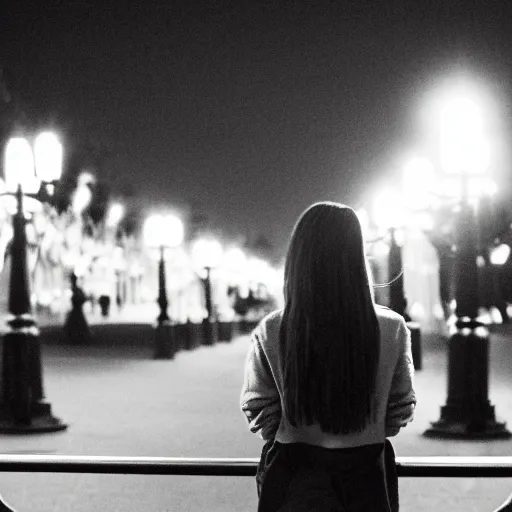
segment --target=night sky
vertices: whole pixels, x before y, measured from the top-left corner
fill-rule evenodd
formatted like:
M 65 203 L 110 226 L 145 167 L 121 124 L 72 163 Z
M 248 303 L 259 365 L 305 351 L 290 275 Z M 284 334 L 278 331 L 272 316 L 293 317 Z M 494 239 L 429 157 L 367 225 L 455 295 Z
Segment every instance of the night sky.
M 362 2 L 350 2 L 356 7 L 342 8 L 347 2 L 259 2 L 183 2 L 148 0 L 136 8 L 129 2 L 88 7 L 88 2 L 42 2 L 44 8 L 13 1 L 7 29 L 2 31 L 1 60 L 10 72 L 12 92 L 27 105 L 50 112 L 69 139 L 93 138 L 112 150 L 102 172 L 121 192 L 129 183 L 149 206 L 167 202 L 188 207 L 207 216 L 228 234 L 266 235 L 274 244 L 276 254 L 282 253 L 295 219 L 305 207 L 317 200 L 338 200 L 359 207 L 373 186 L 394 170 L 403 153 L 422 138 L 419 112 L 425 95 L 454 71 L 466 70 L 493 89 L 502 137 L 510 141 L 512 76 L 511 15 L 505 10 L 507 2 L 445 2 L 461 8 L 440 7 L 444 2 L 382 2 L 386 8 L 376 8 Z

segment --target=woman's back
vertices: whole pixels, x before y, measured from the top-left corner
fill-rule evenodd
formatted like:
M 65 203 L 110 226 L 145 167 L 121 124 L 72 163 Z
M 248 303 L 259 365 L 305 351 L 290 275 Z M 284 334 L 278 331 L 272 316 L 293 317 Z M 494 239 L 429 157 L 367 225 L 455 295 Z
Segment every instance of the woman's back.
M 409 331 L 403 318 L 386 308 L 376 307 L 373 300 L 361 226 L 354 210 L 342 204 L 323 202 L 311 206 L 302 214 L 293 231 L 286 258 L 284 277 L 284 309 L 267 316 L 254 331 L 246 365 L 240 404 L 252 431 L 268 441 L 262 453 L 257 479 L 261 485 L 260 512 L 277 511 L 283 503 L 290 505 L 296 497 L 304 505 L 322 487 L 320 501 L 331 500 L 328 508 L 301 507 L 306 510 L 371 510 L 387 512 L 393 508 L 388 493 L 397 489 L 397 478 L 390 487 L 385 466 L 385 438 L 394 435 L 411 420 L 416 402 L 412 382 L 413 370 Z M 373 495 L 375 502 L 370 506 L 364 499 Z
M 281 443 L 303 443 L 330 448 L 346 448 L 384 442 L 385 438 L 396 435 L 401 427 L 411 421 L 416 400 L 413 387 L 413 368 L 411 350 L 410 333 L 402 317 L 387 308 L 375 306 L 380 329 L 380 353 L 374 394 L 372 402 L 372 412 L 365 427 L 361 431 L 342 434 L 334 434 L 323 431 L 318 423 L 293 426 L 283 412 L 284 377 L 280 357 L 280 328 L 282 317 L 282 311 L 277 311 L 264 318 L 253 332 L 251 349 L 247 359 L 244 385 L 241 398 L 241 406 L 249 421 L 251 430 L 258 433 L 265 439 L 274 438 Z

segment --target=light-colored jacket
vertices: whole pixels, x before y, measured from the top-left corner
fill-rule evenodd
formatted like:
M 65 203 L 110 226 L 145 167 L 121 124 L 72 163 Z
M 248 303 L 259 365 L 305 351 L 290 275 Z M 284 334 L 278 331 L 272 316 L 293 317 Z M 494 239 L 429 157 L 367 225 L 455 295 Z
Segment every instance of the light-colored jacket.
M 385 438 L 396 435 L 402 427 L 412 420 L 416 399 L 413 384 L 414 369 L 412 361 L 410 332 L 403 318 L 386 307 L 375 306 L 380 327 L 380 355 L 377 375 L 374 404 L 376 408 L 375 421 L 370 418 L 365 428 L 360 432 L 345 434 L 333 434 L 322 431 L 318 424 L 293 427 L 282 413 L 284 377 L 279 360 L 279 329 L 283 311 L 277 311 L 265 317 L 253 331 L 250 349 L 246 360 L 244 379 L 240 402 L 241 408 L 249 423 L 250 430 L 266 440 L 273 438 L 282 443 L 301 442 L 329 448 L 344 448 L 384 442 Z

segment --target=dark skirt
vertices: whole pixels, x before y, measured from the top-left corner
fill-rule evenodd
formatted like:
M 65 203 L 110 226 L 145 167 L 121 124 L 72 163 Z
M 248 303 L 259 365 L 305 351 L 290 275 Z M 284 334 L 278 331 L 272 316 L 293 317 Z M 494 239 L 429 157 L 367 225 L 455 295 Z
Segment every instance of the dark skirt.
M 387 440 L 385 444 L 374 444 L 353 448 L 329 449 L 301 443 L 283 444 L 276 441 L 267 443 L 263 450 L 257 477 L 259 500 L 258 512 L 318 511 L 391 512 L 398 511 L 398 480 L 396 475 L 395 458 L 392 444 Z

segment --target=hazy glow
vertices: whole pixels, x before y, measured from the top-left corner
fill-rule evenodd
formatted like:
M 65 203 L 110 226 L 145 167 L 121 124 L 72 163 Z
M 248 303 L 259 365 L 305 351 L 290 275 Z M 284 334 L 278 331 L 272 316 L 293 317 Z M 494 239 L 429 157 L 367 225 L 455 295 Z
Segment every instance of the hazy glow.
M 49 223 L 49 222 L 46 216 L 38 213 L 39 214 L 34 214 L 32 220 L 32 225 L 34 226 L 35 232 L 39 235 L 40 235 L 44 234 L 46 230 Z
M 427 231 L 431 231 L 435 228 L 434 217 L 430 211 L 419 211 L 414 213 L 410 218 L 410 226 L 416 226 L 422 230 Z
M 505 264 L 508 259 L 510 255 L 511 249 L 509 245 L 505 244 L 501 244 L 491 250 L 490 255 L 490 260 L 493 265 L 501 265 Z
M 126 260 L 124 256 L 124 250 L 121 246 L 116 246 L 114 249 L 112 257 L 113 266 L 115 270 L 119 271 L 120 270 L 124 270 L 126 267 Z
M 370 220 L 369 215 L 366 209 L 364 208 L 358 208 L 360 209 L 356 210 L 356 214 L 358 218 L 360 223 L 363 236 L 364 239 L 367 239 L 370 229 Z
M 182 243 L 184 236 L 184 227 L 180 218 L 172 214 L 153 214 L 146 219 L 143 230 L 143 234 L 146 245 L 150 247 L 177 247 Z
M 382 228 L 395 228 L 400 226 L 404 221 L 405 214 L 402 196 L 398 193 L 390 189 L 382 191 L 375 199 L 373 206 L 373 217 L 376 224 Z
M 106 219 L 106 223 L 107 227 L 115 227 L 123 217 L 125 209 L 123 204 L 119 203 L 112 203 L 109 208 Z
M 92 198 L 92 193 L 90 189 L 87 185 L 81 185 L 76 188 L 72 198 L 72 202 L 71 207 L 73 212 L 78 215 L 82 213 L 89 204 Z
M 37 177 L 42 181 L 48 182 L 60 179 L 62 172 L 63 150 L 62 145 L 56 135 L 50 132 L 43 132 L 36 137 L 34 145 L 34 151 Z
M 485 171 L 489 163 L 489 145 L 484 136 L 482 117 L 479 107 L 472 99 L 464 95 L 460 95 L 445 104 L 441 111 L 440 120 L 440 153 L 442 166 L 448 172 L 455 172 L 476 173 Z
M 493 196 L 497 191 L 497 184 L 490 178 L 482 176 L 473 176 L 468 179 L 468 189 L 467 191 L 469 199 L 477 199 L 486 196 Z M 462 183 L 460 178 L 454 177 L 446 178 L 442 181 L 441 193 L 445 196 L 456 198 L 460 197 L 462 192 Z
M 404 200 L 408 207 L 415 209 L 423 209 L 430 206 L 431 199 L 430 195 L 435 186 L 436 179 L 434 167 L 428 159 L 419 157 L 414 157 L 408 161 L 404 169 L 402 180 L 402 184 Z
M 230 247 L 224 254 L 224 266 L 230 271 L 243 273 L 247 266 L 247 256 L 241 248 L 237 247 Z
M 144 269 L 142 265 L 137 261 L 133 261 L 128 270 L 130 276 L 134 277 L 138 277 L 143 275 L 144 273 Z
M 482 186 L 483 193 L 484 195 L 493 196 L 497 193 L 498 189 L 498 187 L 495 181 L 491 179 L 486 179 Z
M 173 251 L 172 258 L 172 263 L 175 268 L 177 267 L 179 268 L 188 269 L 190 266 L 190 258 L 186 251 L 181 247 Z
M 195 241 L 192 246 L 192 260 L 197 267 L 204 268 L 215 268 L 220 264 L 223 254 L 223 249 L 221 243 L 217 240 L 213 238 L 202 238 Z
M 81 172 L 78 177 L 77 184 L 78 188 L 80 186 L 84 186 L 95 182 L 95 178 L 93 174 L 87 171 Z
M 5 183 L 8 192 L 15 192 L 20 184 L 24 193 L 35 193 L 39 190 L 40 183 L 35 174 L 34 161 L 32 149 L 27 139 L 20 137 L 10 138 L 6 146 L 4 163 Z
M 269 281 L 275 280 L 273 270 L 268 263 L 260 258 L 254 257 L 248 258 L 247 266 L 247 270 L 249 279 L 254 282 L 259 283 L 269 284 Z

